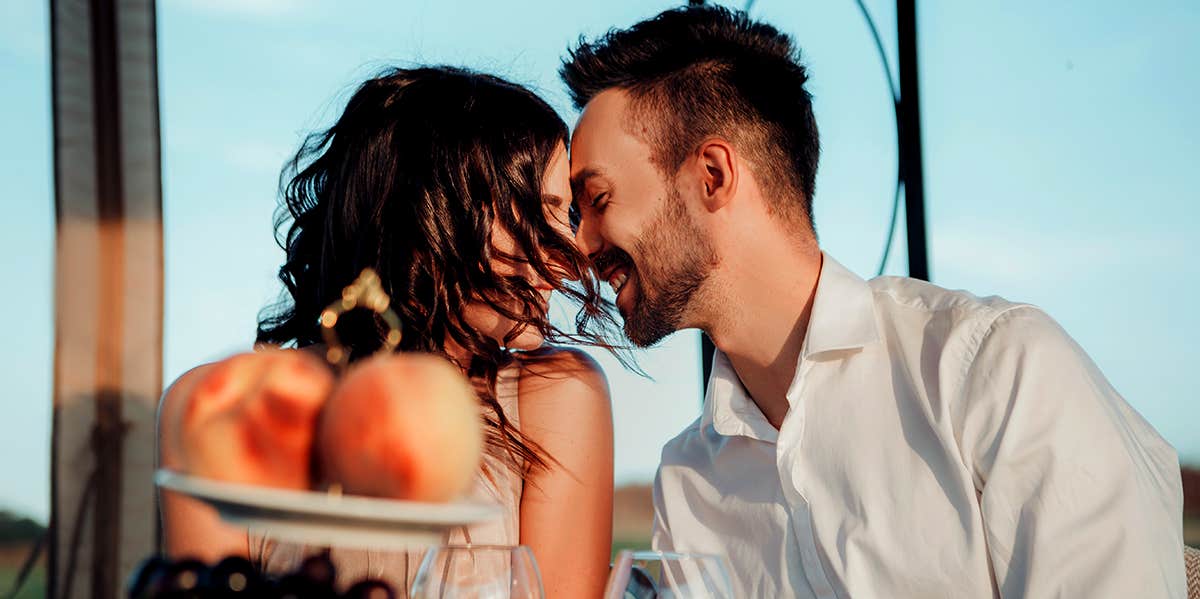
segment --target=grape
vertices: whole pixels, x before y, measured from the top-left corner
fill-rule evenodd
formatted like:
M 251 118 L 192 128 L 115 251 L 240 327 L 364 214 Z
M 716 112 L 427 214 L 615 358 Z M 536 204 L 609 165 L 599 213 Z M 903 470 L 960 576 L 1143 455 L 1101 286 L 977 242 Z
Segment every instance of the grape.
M 301 564 L 296 573 L 310 581 L 312 585 L 320 587 L 327 587 L 332 588 L 336 577 L 336 569 L 329 555 L 323 553 L 306 558 Z
M 300 573 L 294 573 L 285 576 L 278 581 L 271 596 L 280 599 L 334 599 L 336 595 L 332 587 L 314 584 L 312 580 Z
M 178 599 L 202 596 L 207 585 L 209 572 L 207 566 L 202 562 L 192 559 L 185 559 L 174 563 L 168 566 L 165 581 L 165 588 L 156 593 L 157 596 L 167 596 Z
M 170 562 L 158 556 L 153 556 L 143 561 L 130 577 L 128 585 L 128 596 L 132 599 L 152 599 L 165 590 L 167 574 Z
M 251 597 L 256 596 L 260 593 L 263 582 L 257 570 L 249 560 L 239 557 L 231 556 L 222 560 L 211 570 L 209 586 L 217 596 L 226 597 Z
M 280 599 L 335 599 L 340 597 L 333 587 L 338 573 L 328 553 L 307 557 L 294 572 L 277 579 L 268 576 L 258 570 L 252 562 L 243 557 L 228 556 L 211 568 L 194 558 L 172 562 L 158 555 L 145 559 L 130 578 L 128 585 L 128 598 L 133 599 L 236 599 L 254 597 L 268 597 Z M 352 586 L 344 596 L 359 599 L 393 599 L 397 597 L 395 590 L 382 580 L 365 579 Z
M 344 593 L 343 597 L 347 599 L 395 599 L 396 595 L 391 586 L 384 581 L 372 579 L 365 579 L 355 584 Z

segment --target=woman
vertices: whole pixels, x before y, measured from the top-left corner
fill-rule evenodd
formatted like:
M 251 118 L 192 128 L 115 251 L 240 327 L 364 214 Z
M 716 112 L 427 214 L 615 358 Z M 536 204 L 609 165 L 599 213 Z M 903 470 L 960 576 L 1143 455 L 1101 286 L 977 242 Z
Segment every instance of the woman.
M 612 322 L 583 256 L 572 245 L 566 125 L 546 103 L 528 90 L 494 77 L 451 68 L 394 70 L 361 85 L 332 129 L 308 138 L 285 173 L 283 191 L 290 227 L 282 243 L 288 255 L 279 275 L 288 292 L 283 302 L 261 313 L 257 339 L 261 345 L 320 348 L 318 316 L 365 267 L 378 272 L 404 327 L 400 350 L 438 353 L 460 366 L 476 385 L 486 429 L 485 458 L 472 494 L 507 506 L 504 521 L 456 532 L 449 542 L 529 545 L 538 561 L 548 597 L 595 597 L 602 592 L 611 545 L 612 457 L 611 409 L 604 374 L 583 353 L 551 347 L 547 342 L 562 339 L 602 344 Z M 307 488 L 313 427 L 333 377 L 310 356 L 322 353 L 273 349 L 189 371 L 166 393 L 160 411 L 161 460 L 164 466 L 260 484 Z M 268 571 L 291 567 L 308 548 L 292 546 L 225 526 L 206 505 L 167 493 L 163 513 L 168 553 L 211 561 L 230 554 L 246 556 Z M 333 550 L 344 582 L 379 570 L 398 587 L 408 587 L 421 555 Z M 338 334 L 355 359 L 370 355 L 382 345 L 377 321 L 353 312 L 339 322 Z M 567 334 L 549 324 L 546 305 L 553 290 L 581 303 L 576 332 Z M 214 412 L 202 427 L 179 425 L 197 410 L 188 403 L 201 395 Z M 261 424 L 274 411 L 261 406 L 283 401 L 289 418 L 283 434 Z M 227 439 L 251 437 L 259 452 L 243 451 Z

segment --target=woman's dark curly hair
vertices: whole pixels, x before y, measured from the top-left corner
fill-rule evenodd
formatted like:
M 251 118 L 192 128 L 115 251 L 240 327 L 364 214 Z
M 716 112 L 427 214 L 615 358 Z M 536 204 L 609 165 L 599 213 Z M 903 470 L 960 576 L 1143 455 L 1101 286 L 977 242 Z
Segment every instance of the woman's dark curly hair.
M 615 327 L 610 303 L 601 298 L 586 257 L 548 222 L 542 179 L 557 149 L 568 140 L 567 126 L 551 107 L 531 91 L 496 77 L 451 67 L 390 70 L 361 84 L 332 128 L 309 136 L 281 174 L 282 205 L 276 223 L 277 239 L 288 256 L 278 274 L 287 291 L 280 302 L 259 313 L 257 343 L 301 347 L 322 343 L 318 316 L 365 267 L 377 271 L 404 328 L 400 351 L 430 352 L 452 358 L 444 351 L 451 340 L 470 354 L 469 364 L 458 363 L 473 381 L 485 405 L 488 452 L 502 457 L 517 470 L 547 466 L 545 453 L 511 425 L 495 396 L 497 373 L 514 359 L 504 347 L 526 328 L 538 330 L 547 341 L 583 342 L 613 349 L 606 341 Z M 521 276 L 502 276 L 493 270 L 493 259 L 527 265 L 545 282 L 580 305 L 574 332 L 563 332 L 550 324 L 541 294 Z M 371 355 L 381 346 L 385 331 L 371 315 L 353 312 L 339 320 L 338 335 L 354 359 Z M 470 302 L 481 302 L 517 324 L 501 344 L 464 322 L 463 308 Z M 517 255 L 501 252 L 491 244 L 494 226 L 502 227 L 516 240 Z

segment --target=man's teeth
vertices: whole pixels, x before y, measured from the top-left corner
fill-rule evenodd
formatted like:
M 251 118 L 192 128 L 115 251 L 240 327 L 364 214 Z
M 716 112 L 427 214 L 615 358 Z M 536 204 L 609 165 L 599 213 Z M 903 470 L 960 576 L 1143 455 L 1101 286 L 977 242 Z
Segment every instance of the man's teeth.
M 622 273 L 616 275 L 609 281 L 614 293 L 619 293 L 629 278 L 627 273 Z

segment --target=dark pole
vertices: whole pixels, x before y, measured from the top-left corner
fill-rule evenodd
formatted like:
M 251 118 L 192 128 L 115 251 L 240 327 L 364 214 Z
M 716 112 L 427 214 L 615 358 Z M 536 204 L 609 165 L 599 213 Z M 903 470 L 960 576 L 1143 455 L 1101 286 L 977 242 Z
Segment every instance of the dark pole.
M 120 222 L 124 209 L 124 181 L 120 161 L 122 156 L 118 27 L 116 3 L 110 0 L 94 0 L 90 2 L 93 99 L 95 114 L 95 145 L 98 218 L 110 226 Z M 103 388 L 94 395 L 96 417 L 93 441 L 96 472 L 92 518 L 94 551 L 91 567 L 91 589 L 95 598 L 115 598 L 120 584 L 119 566 L 124 445 L 123 420 L 123 399 L 120 389 Z M 105 335 L 121 336 L 122 319 L 112 312 L 123 305 L 120 297 L 124 283 L 121 261 L 107 258 L 121 253 L 121 239 L 115 236 L 101 236 L 99 268 L 101 283 L 97 301 L 102 312 L 112 315 L 101 328 Z M 100 345 L 96 369 L 110 371 L 121 367 L 119 356 Z
M 701 347 L 701 366 L 702 370 L 701 387 L 701 401 L 703 402 L 706 395 L 706 387 L 710 376 L 715 347 L 710 338 L 703 332 L 700 333 Z M 688 0 L 688 6 L 704 6 L 705 0 Z M 750 1 L 745 9 L 749 11 L 749 6 L 753 3 Z
M 897 18 L 900 92 L 898 133 L 900 153 L 899 158 L 905 196 L 909 273 L 911 277 L 924 280 L 930 279 L 926 233 L 924 202 L 922 148 L 920 118 L 917 33 L 915 0 L 897 0 Z

